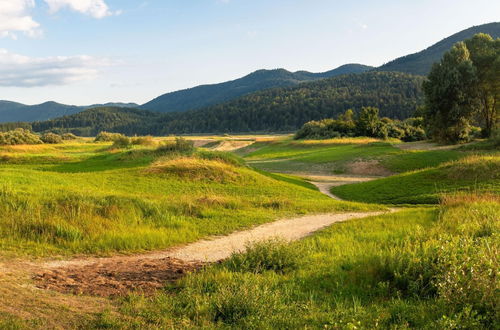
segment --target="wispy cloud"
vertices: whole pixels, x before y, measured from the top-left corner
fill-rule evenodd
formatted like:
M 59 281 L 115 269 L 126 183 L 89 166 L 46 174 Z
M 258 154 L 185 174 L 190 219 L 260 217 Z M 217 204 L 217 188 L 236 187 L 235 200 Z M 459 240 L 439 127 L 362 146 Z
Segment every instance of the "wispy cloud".
M 119 12 L 112 12 L 109 7 L 104 0 L 43 0 L 48 4 L 50 12 L 54 13 L 64 8 L 68 8 L 74 11 L 97 18 L 103 18 L 115 14 L 119 14 Z
M 113 63 L 107 59 L 97 58 L 89 56 L 61 56 L 38 58 L 30 57 L 12 53 L 4 49 L 0 49 L 0 86 L 7 87 L 35 87 L 53 85 L 64 85 L 76 82 L 95 78 L 99 72 L 99 68 L 112 65 Z
M 0 0 L 0 37 L 8 37 L 16 38 L 18 32 L 33 36 L 40 34 L 39 25 L 29 14 L 29 10 L 35 6 L 34 0 Z

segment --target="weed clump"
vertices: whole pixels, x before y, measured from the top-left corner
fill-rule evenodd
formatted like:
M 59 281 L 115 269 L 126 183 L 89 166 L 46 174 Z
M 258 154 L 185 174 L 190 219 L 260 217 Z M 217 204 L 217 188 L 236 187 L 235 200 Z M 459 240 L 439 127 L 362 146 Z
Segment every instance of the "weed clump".
M 96 137 L 94 141 L 97 142 L 113 142 L 120 138 L 126 137 L 122 134 L 118 133 L 112 133 L 104 131 L 102 132 L 100 132 Z
M 282 274 L 295 270 L 299 267 L 301 258 L 301 251 L 296 247 L 289 244 L 288 242 L 276 239 L 268 241 L 261 242 L 248 246 L 246 251 L 233 254 L 231 258 L 224 263 L 224 265 L 228 270 L 240 272 L 262 273 L 267 271 L 271 271 Z

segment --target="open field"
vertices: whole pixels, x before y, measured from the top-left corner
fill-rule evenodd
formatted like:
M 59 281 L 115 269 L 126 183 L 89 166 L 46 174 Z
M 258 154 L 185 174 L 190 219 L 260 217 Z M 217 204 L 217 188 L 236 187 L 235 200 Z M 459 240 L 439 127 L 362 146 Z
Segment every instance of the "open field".
M 3 215 L 0 227 L 0 245 L 4 253 L 35 255 L 50 255 L 84 253 L 106 253 L 157 249 L 194 241 L 209 235 L 223 234 L 290 215 L 352 210 L 366 210 L 374 208 L 352 203 L 339 203 L 331 200 L 299 179 L 283 179 L 279 176 L 263 175 L 239 164 L 236 158 L 213 152 L 197 152 L 187 155 L 166 153 L 160 154 L 153 149 L 141 147 L 129 150 L 109 150 L 109 144 L 71 143 L 61 145 L 0 148 L 1 159 L 0 206 Z
M 0 328 L 270 328 L 324 327 L 329 328 L 452 328 L 457 324 L 467 324 L 469 328 L 490 327 L 498 318 L 493 291 L 499 280 L 487 275 L 477 278 L 468 274 L 462 251 L 474 251 L 473 265 L 485 274 L 498 266 L 498 245 L 499 182 L 498 153 L 489 149 L 406 149 L 395 140 L 389 143 L 371 139 L 346 139 L 322 141 L 291 141 L 287 136 L 248 136 L 243 139 L 227 137 L 189 137 L 202 149 L 177 151 L 160 147 L 174 138 L 155 138 L 155 144 L 121 149 L 87 139 L 52 145 L 0 146 L 0 272 Z M 418 206 L 383 215 L 336 224 L 298 242 L 265 241 L 242 253 L 241 246 L 245 243 L 269 238 L 271 232 L 299 238 L 344 218 L 358 217 L 352 212 L 380 212 L 388 209 L 380 204 L 436 204 L 440 206 Z M 455 264 L 443 257 L 452 255 L 463 263 L 464 276 L 453 282 L 446 281 Z M 337 201 L 318 191 L 317 182 L 323 182 L 322 191 L 341 183 L 346 185 L 332 188 L 334 195 L 353 202 Z M 460 296 L 454 288 L 462 286 L 475 287 L 470 295 Z M 383 179 L 361 172 L 376 168 L 380 175 L 400 173 Z M 234 146 L 233 153 L 216 151 L 219 146 Z M 219 264 L 202 263 L 226 258 L 233 251 L 233 256 Z M 214 241 L 202 239 L 234 233 Z M 366 165 L 356 167 L 361 173 L 351 173 L 355 163 Z

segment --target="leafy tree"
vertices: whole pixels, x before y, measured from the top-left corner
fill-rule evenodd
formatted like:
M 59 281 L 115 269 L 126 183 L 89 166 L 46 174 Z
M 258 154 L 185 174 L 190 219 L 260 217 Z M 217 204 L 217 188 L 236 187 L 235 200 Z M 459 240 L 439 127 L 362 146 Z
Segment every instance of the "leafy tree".
M 500 39 L 495 40 L 489 35 L 481 33 L 476 35 L 472 38 L 465 41 L 466 46 L 470 53 L 470 58 L 476 70 L 478 81 L 478 91 L 479 113 L 484 124 L 483 135 L 488 138 L 498 124 L 500 108 Z
M 374 107 L 363 107 L 357 119 L 356 128 L 358 135 L 362 136 L 377 137 L 382 124 L 379 117 L 379 109 Z
M 426 96 L 426 105 L 427 107 L 426 118 L 432 136 L 438 140 L 453 143 L 469 140 L 470 122 L 477 107 L 477 96 L 478 92 L 477 88 L 478 80 L 475 68 L 470 58 L 470 54 L 464 42 L 458 42 L 451 50 L 447 52 L 439 63 L 434 64 L 428 77 L 423 86 L 424 92 Z

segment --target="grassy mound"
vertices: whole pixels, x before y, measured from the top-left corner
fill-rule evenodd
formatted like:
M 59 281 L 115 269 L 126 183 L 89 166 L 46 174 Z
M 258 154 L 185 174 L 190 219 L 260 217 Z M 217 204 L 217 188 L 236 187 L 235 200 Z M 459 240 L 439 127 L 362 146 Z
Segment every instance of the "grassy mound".
M 152 174 L 163 175 L 191 181 L 205 181 L 221 183 L 226 183 L 237 182 L 240 178 L 242 174 L 234 165 L 231 165 L 219 160 L 208 160 L 195 157 L 183 157 L 179 158 L 156 162 L 144 172 Z
M 438 203 L 440 194 L 461 191 L 489 191 L 500 194 L 500 156 L 470 156 L 460 160 L 449 162 L 436 167 L 402 174 L 369 182 L 331 188 L 332 192 L 343 199 L 375 203 L 398 204 L 429 204 Z

